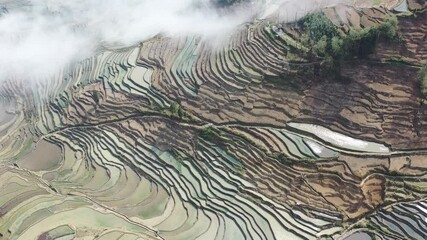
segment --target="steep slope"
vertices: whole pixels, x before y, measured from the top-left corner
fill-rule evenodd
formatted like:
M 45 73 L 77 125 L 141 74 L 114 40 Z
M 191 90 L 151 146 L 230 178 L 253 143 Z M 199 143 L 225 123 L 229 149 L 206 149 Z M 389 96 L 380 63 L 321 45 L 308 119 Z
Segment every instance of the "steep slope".
M 427 231 L 421 218 L 425 217 L 427 136 L 425 99 L 420 92 L 417 72 L 426 59 L 425 12 L 397 16 L 399 42 L 380 37 L 375 38 L 375 49 L 367 55 L 342 58 L 338 80 L 331 72 L 327 59 L 304 41 L 306 27 L 303 22 L 283 23 L 274 18 L 248 23 L 231 36 L 225 45 L 214 47 L 206 40 L 196 36 L 158 36 L 126 49 L 106 51 L 69 67 L 50 80 L 28 84 L 15 78 L 0 85 L 0 187 L 3 193 L 0 197 L 0 237 L 7 239 L 86 239 L 303 239 L 367 237 L 375 235 L 383 239 L 424 239 Z M 393 14 L 392 8 L 361 8 L 340 5 L 321 10 L 343 39 L 356 31 L 367 31 L 381 25 Z M 409 0 L 410 11 L 424 8 Z

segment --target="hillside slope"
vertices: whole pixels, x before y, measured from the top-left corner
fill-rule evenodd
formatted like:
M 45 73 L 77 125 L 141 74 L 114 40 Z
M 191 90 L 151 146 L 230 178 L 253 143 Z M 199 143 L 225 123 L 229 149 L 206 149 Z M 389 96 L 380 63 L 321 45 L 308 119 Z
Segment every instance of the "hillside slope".
M 210 42 L 197 36 L 168 37 L 159 35 L 136 46 L 118 50 L 107 50 L 69 67 L 48 81 L 29 83 L 15 79 L 2 83 L 0 90 L 0 239 L 141 239 L 387 239 L 426 239 L 427 177 L 427 111 L 418 73 L 427 59 L 427 19 L 426 4 L 416 0 L 408 0 L 408 10 L 401 13 L 395 9 L 400 3 L 371 6 L 360 0 L 359 7 L 342 5 L 326 8 L 312 15 L 317 28 L 325 29 L 316 40 L 316 32 L 310 32 L 309 17 L 297 22 L 283 23 L 275 17 L 248 23 L 240 28 L 223 45 L 213 47 Z

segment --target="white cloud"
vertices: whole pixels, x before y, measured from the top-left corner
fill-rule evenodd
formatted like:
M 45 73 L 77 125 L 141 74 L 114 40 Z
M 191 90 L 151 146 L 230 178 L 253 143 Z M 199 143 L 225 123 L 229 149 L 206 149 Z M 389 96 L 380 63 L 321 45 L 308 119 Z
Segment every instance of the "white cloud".
M 57 72 L 60 68 L 72 62 L 92 55 L 94 51 L 100 44 L 108 46 L 129 46 L 160 33 L 172 36 L 186 34 L 198 34 L 207 37 L 215 37 L 227 35 L 237 26 L 251 19 L 256 12 L 260 16 L 272 4 L 273 10 L 287 6 L 287 11 L 292 10 L 289 6 L 298 6 L 299 0 L 255 0 L 243 6 L 236 7 L 229 11 L 220 11 L 212 6 L 209 0 L 46 0 L 0 0 L 0 9 L 6 6 L 7 14 L 0 14 L 0 80 L 10 78 L 30 79 L 39 78 Z M 308 0 L 303 4 L 317 6 L 311 3 L 326 0 Z M 292 2 L 294 5 L 285 5 Z

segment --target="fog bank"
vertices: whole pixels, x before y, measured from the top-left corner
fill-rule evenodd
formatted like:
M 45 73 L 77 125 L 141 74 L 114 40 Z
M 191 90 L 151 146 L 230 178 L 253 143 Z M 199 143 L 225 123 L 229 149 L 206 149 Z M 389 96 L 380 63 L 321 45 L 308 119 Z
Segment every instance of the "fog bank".
M 31 79 L 47 77 L 71 62 L 80 60 L 92 55 L 99 46 L 116 47 L 130 46 L 160 33 L 171 36 L 187 34 L 195 34 L 212 39 L 229 35 L 239 25 L 255 18 L 269 17 L 272 13 L 288 21 L 302 16 L 307 12 L 323 6 L 343 1 L 333 0 L 255 0 L 225 8 L 215 7 L 210 0 L 62 0 L 0 0 L 0 81 L 8 78 Z

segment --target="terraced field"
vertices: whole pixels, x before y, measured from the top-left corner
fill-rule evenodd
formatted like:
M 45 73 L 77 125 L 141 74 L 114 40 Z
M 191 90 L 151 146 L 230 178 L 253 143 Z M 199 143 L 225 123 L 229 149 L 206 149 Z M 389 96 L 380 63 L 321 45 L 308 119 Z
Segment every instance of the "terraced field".
M 401 0 L 372 6 L 363 1 L 356 1 L 356 6 L 338 5 L 322 9 L 321 14 L 328 19 L 342 36 L 376 27 L 397 13 L 399 42 L 378 38 L 373 52 L 365 58 L 344 59 L 341 66 L 341 80 L 334 79 L 324 66 L 325 59 L 304 43 L 304 26 L 301 22 L 285 23 L 273 17 L 252 22 L 240 27 L 224 46 L 214 46 L 199 36 L 170 37 L 159 35 L 130 48 L 101 51 L 95 56 L 69 66 L 50 79 L 28 83 L 23 80 L 11 79 L 0 84 L 0 239 L 239 239 L 425 239 L 427 235 L 426 217 L 427 211 L 427 108 L 419 87 L 418 71 L 427 59 L 427 31 L 425 5 L 415 0 L 405 0 L 408 9 L 402 13 Z

